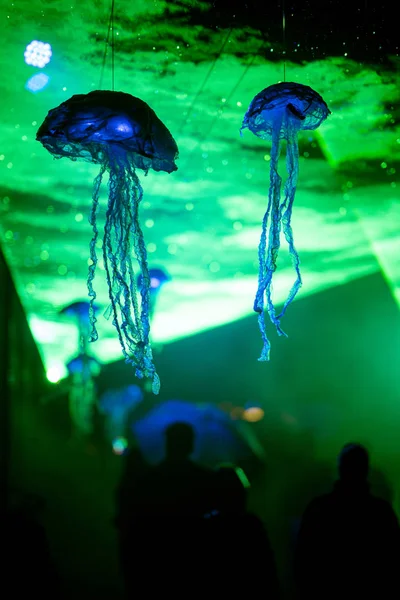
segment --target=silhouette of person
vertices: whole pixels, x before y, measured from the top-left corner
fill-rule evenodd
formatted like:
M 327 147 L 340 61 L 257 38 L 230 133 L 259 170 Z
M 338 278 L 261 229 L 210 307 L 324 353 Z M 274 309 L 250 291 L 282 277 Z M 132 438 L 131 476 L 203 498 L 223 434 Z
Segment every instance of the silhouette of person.
M 132 437 L 129 450 L 123 458 L 122 476 L 116 490 L 116 509 L 115 524 L 118 533 L 119 557 L 121 573 L 124 583 L 127 598 L 132 597 L 136 590 L 135 580 L 136 572 L 141 569 L 142 548 L 140 548 L 140 542 L 144 534 L 144 524 L 142 520 L 142 490 L 149 468 L 136 442 Z
M 340 598 L 343 600 L 369 597 L 383 599 L 399 597 L 397 570 L 400 565 L 400 533 L 398 521 L 390 504 L 384 500 L 374 496 L 370 493 L 368 484 L 369 458 L 367 450 L 359 444 L 352 443 L 345 445 L 339 456 L 338 463 L 339 478 L 331 492 L 313 500 L 304 513 L 298 537 L 295 556 L 295 580 L 298 598 L 312 600 L 321 599 L 328 600 Z
M 166 455 L 164 460 L 154 467 L 144 466 L 137 456 L 136 467 L 141 471 L 140 475 L 130 487 L 125 484 L 120 489 L 121 506 L 125 506 L 123 523 L 127 523 L 123 540 L 122 559 L 125 582 L 128 597 L 145 595 L 173 594 L 175 598 L 186 598 L 188 594 L 188 581 L 198 577 L 204 557 L 201 534 L 204 514 L 212 510 L 215 504 L 215 473 L 211 470 L 195 463 L 190 457 L 194 449 L 195 435 L 193 428 L 189 424 L 177 422 L 166 428 Z
M 150 471 L 148 483 L 152 493 L 151 503 L 147 500 L 147 506 L 151 506 L 152 514 L 161 517 L 177 518 L 192 517 L 202 518 L 205 513 L 213 508 L 215 501 L 215 473 L 210 469 L 198 464 L 191 459 L 195 442 L 195 432 L 191 425 L 184 422 L 176 422 L 166 428 L 165 435 L 165 459 Z
M 150 468 L 143 456 L 140 449 L 133 440 L 128 451 L 123 458 L 123 465 L 121 478 L 116 491 L 116 526 L 122 530 L 130 526 L 133 520 L 140 516 L 140 499 L 141 489 Z
M 278 579 L 274 556 L 266 530 L 262 521 L 257 516 L 247 511 L 247 492 L 250 485 L 243 470 L 233 465 L 224 465 L 217 469 L 219 495 L 216 510 L 206 516 L 207 528 L 207 534 L 205 538 L 207 542 L 207 556 L 210 567 L 209 576 L 216 594 L 235 597 L 264 597 L 270 600 L 276 600 L 280 595 Z M 236 569 L 240 565 L 240 572 Z

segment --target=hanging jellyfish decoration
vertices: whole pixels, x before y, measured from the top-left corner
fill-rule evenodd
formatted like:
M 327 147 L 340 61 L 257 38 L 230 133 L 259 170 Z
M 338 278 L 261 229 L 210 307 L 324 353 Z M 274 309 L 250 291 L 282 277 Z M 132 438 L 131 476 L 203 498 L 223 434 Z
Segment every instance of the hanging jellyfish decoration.
M 150 318 L 152 319 L 154 315 L 155 307 L 156 302 L 162 287 L 171 280 L 170 275 L 165 271 L 159 268 L 149 268 L 150 284 Z M 139 274 L 137 280 L 137 286 L 140 291 L 144 282 L 142 275 L 143 274 Z
M 107 438 L 113 446 L 114 450 L 119 448 L 120 442 L 129 438 L 129 429 L 132 416 L 136 408 L 142 403 L 144 396 L 143 392 L 139 386 L 135 385 L 129 385 L 122 388 L 114 389 L 107 389 L 98 400 L 98 408 L 100 413 L 106 416 L 105 422 L 106 434 Z
M 59 312 L 59 314 L 75 320 L 78 330 L 78 345 L 82 352 L 86 352 L 87 341 L 89 337 L 90 329 L 90 319 L 89 321 L 90 310 L 92 310 L 95 316 L 98 311 L 98 306 L 94 304 L 90 305 L 90 303 L 85 301 L 76 301 L 62 308 Z
M 90 245 L 90 264 L 88 278 L 90 334 L 89 342 L 97 341 L 96 318 L 92 305 L 97 295 L 93 286 L 97 263 L 96 246 L 98 238 L 97 216 L 101 183 L 105 172 L 109 174 L 107 207 L 103 237 L 103 258 L 110 299 L 110 304 L 105 317 L 112 316 L 125 360 L 134 366 L 138 378 L 149 377 L 152 382 L 152 389 L 155 394 L 159 393 L 160 382 L 154 366 L 149 336 L 150 279 L 147 262 L 147 251 L 139 220 L 139 205 L 144 193 L 135 169 L 143 170 L 146 175 L 149 169 L 170 173 L 177 170 L 178 149 L 176 143 L 168 129 L 145 102 L 127 93 L 97 90 L 87 94 L 75 95 L 49 112 L 37 133 L 36 139 L 56 158 L 66 157 L 72 160 L 84 160 L 100 165 L 100 171 L 95 179 L 92 196 L 93 202 L 89 220 L 93 229 L 93 235 Z M 134 267 L 133 255 L 136 259 L 143 279 L 139 295 Z
M 158 293 L 162 286 L 167 282 L 171 280 L 170 275 L 165 271 L 159 268 L 150 268 L 149 271 L 150 281 L 150 285 L 151 289 Z M 141 274 L 139 274 L 138 279 L 138 285 L 141 290 L 143 282 L 143 278 Z
M 266 307 L 270 320 L 274 324 L 279 335 L 287 336 L 281 327 L 280 322 L 288 307 L 294 299 L 302 284 L 299 256 L 294 245 L 291 223 L 292 211 L 297 186 L 299 166 L 298 137 L 299 130 L 316 130 L 331 113 L 323 98 L 310 87 L 297 83 L 285 82 L 272 85 L 257 94 L 251 103 L 244 117 L 240 132 L 246 128 L 262 139 L 272 143 L 270 158 L 270 178 L 267 208 L 262 223 L 262 231 L 258 250 L 259 268 L 258 287 L 254 303 L 254 310 L 258 315 L 258 320 L 263 346 L 259 361 L 268 361 L 270 356 L 270 343 L 267 335 L 264 311 Z M 272 297 L 272 279 L 277 267 L 281 229 L 282 229 L 292 257 L 296 278 L 283 305 L 281 312 L 277 316 Z M 278 163 L 281 147 L 281 140 L 286 140 L 286 160 L 287 178 L 281 199 L 281 189 L 282 179 L 278 172 Z

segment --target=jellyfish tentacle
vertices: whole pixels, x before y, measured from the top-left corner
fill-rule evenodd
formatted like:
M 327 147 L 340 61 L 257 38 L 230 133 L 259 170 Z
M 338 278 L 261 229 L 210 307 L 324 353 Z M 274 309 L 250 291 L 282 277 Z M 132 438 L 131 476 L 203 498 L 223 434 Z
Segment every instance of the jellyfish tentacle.
M 150 377 L 153 382 L 153 391 L 158 394 L 159 380 L 154 367 L 149 339 L 150 326 L 149 317 L 150 291 L 150 278 L 148 273 L 146 248 L 143 235 L 139 223 L 139 204 L 143 194 L 139 180 L 133 168 L 125 161 L 123 155 L 110 157 L 109 201 L 106 218 L 103 253 L 114 325 L 117 331 L 120 343 L 125 359 L 136 367 L 136 377 Z M 137 285 L 133 265 L 133 250 L 141 269 L 144 283 L 142 287 L 142 301 L 139 308 L 137 293 Z
M 89 307 L 89 323 L 90 327 L 89 342 L 95 342 L 98 338 L 96 326 L 97 319 L 95 314 L 94 305 L 96 297 L 96 293 L 93 286 L 93 282 L 95 275 L 98 260 L 96 250 L 96 244 L 98 239 L 97 214 L 99 203 L 99 198 L 103 175 L 106 169 L 106 165 L 104 162 L 101 166 L 99 174 L 95 177 L 92 195 L 93 200 L 92 207 L 89 217 L 89 223 L 91 224 L 93 232 L 92 238 L 90 242 L 90 258 L 92 263 L 89 267 L 87 282 L 88 294 L 90 298 Z
M 271 224 L 269 232 L 269 242 L 266 268 L 267 272 L 265 285 L 267 306 L 268 313 L 271 321 L 275 326 L 279 335 L 285 335 L 281 329 L 279 321 L 276 315 L 275 307 L 272 298 L 272 283 L 273 275 L 277 268 L 277 262 L 280 246 L 281 218 L 281 208 L 280 204 L 282 179 L 278 173 L 278 163 L 280 148 L 278 148 L 276 159 L 276 164 L 270 166 L 274 168 L 271 174 L 272 204 L 271 209 Z M 272 161 L 272 153 L 271 155 L 271 163 Z M 279 144 L 279 138 L 277 143 Z
M 302 284 L 300 268 L 300 259 L 297 251 L 294 245 L 293 232 L 291 225 L 292 210 L 296 192 L 299 168 L 299 159 L 297 133 L 296 129 L 290 125 L 290 118 L 288 124 L 287 150 L 286 163 L 288 174 L 288 178 L 285 185 L 285 200 L 282 206 L 282 218 L 283 230 L 289 249 L 289 253 L 291 254 L 294 268 L 296 273 L 296 279 L 291 288 L 280 313 L 278 319 L 283 317 L 288 307 L 294 299 Z
M 115 288 L 114 273 L 111 257 L 113 254 L 111 236 L 111 228 L 112 222 L 111 217 L 115 202 L 114 196 L 110 193 L 106 216 L 106 220 L 104 228 L 103 251 L 103 260 L 109 292 L 109 297 L 111 305 L 111 309 L 113 316 L 113 324 L 116 329 L 123 355 L 126 361 L 131 360 L 125 346 L 125 341 L 120 328 L 117 307 L 117 298 L 115 297 L 113 292 Z
M 142 230 L 141 229 L 139 219 L 139 205 L 143 196 L 143 191 L 138 177 L 134 169 L 135 168 L 131 168 L 129 173 L 130 175 L 132 188 L 135 196 L 133 200 L 133 217 L 132 230 L 136 257 L 138 261 L 142 276 L 141 295 L 142 301 L 141 310 L 145 317 L 142 321 L 143 332 L 144 340 L 148 340 L 150 331 L 149 315 L 150 297 L 150 278 L 147 259 L 147 251 Z M 134 285 L 136 290 L 136 281 L 134 278 Z
M 116 255 L 112 242 L 112 233 L 115 232 L 116 226 L 112 211 L 115 203 L 110 196 L 109 205 L 106 217 L 106 223 L 104 233 L 103 257 L 106 274 L 106 278 L 109 290 L 109 294 L 111 313 L 113 316 L 113 324 L 116 329 L 122 352 L 126 362 L 133 364 L 135 362 L 132 358 L 136 341 L 130 336 L 125 318 L 124 311 L 129 310 L 129 306 L 124 306 L 121 301 L 121 297 L 124 283 L 121 279 L 121 275 L 118 271 Z M 120 312 L 123 316 L 122 324 L 120 322 Z
M 113 323 L 117 330 L 120 341 L 124 340 L 122 345 L 125 358 L 130 363 L 134 362 L 129 354 L 134 355 L 139 334 L 132 320 L 131 313 L 132 304 L 135 309 L 135 298 L 131 298 L 129 285 L 126 280 L 127 266 L 131 260 L 131 252 L 128 226 L 129 224 L 129 211 L 124 210 L 130 205 L 126 198 L 129 192 L 125 178 L 124 165 L 115 160 L 110 160 L 109 204 L 107 212 L 105 232 L 107 229 L 106 244 L 106 259 L 109 285 L 109 294 L 114 318 Z M 119 312 L 123 320 L 120 324 Z
M 122 171 L 118 179 L 116 192 L 118 199 L 118 210 L 112 215 L 116 242 L 116 250 L 114 254 L 119 257 L 119 269 L 116 263 L 114 266 L 114 273 L 118 281 L 117 288 L 117 297 L 123 319 L 121 327 L 129 346 L 133 354 L 136 346 L 141 337 L 140 323 L 137 318 L 138 310 L 137 297 L 135 291 L 131 292 L 130 277 L 132 272 L 130 231 L 131 223 L 133 218 L 130 207 L 130 193 L 129 184 L 126 180 L 125 165 L 118 165 Z M 121 294 L 123 297 L 123 305 L 120 300 Z
M 127 229 L 127 233 L 135 241 L 133 250 L 138 261 L 135 243 L 136 229 L 136 223 L 138 220 L 138 207 L 143 195 L 143 191 L 137 176 L 131 173 L 134 172 L 134 168 L 129 165 L 127 167 L 127 193 L 129 217 L 129 223 Z M 146 338 L 146 334 L 144 330 L 143 320 L 140 313 L 144 311 L 142 305 L 139 311 L 138 296 L 138 288 L 132 262 L 128 262 L 129 278 L 129 282 L 131 295 L 134 305 L 134 311 L 137 330 L 140 334 L 140 341 L 145 343 Z M 140 268 L 140 262 L 138 260 Z
M 254 303 L 254 311 L 258 313 L 258 323 L 263 343 L 262 351 L 259 360 L 262 361 L 268 361 L 270 352 L 270 343 L 267 334 L 266 329 L 264 307 L 264 298 L 266 282 L 266 258 L 267 236 L 269 220 L 272 202 L 272 187 L 270 189 L 267 208 L 262 221 L 262 230 L 258 250 L 259 266 L 258 287 Z
M 273 219 L 272 211 L 276 208 L 277 196 L 279 203 L 280 194 L 281 178 L 278 172 L 278 160 L 280 152 L 279 137 L 272 141 L 270 168 L 270 184 L 267 209 L 264 215 L 262 225 L 262 231 L 258 250 L 259 266 L 258 288 L 254 304 L 254 308 L 255 312 L 263 312 L 264 308 L 264 297 L 265 291 L 272 278 L 271 266 L 273 270 L 275 256 L 275 252 L 273 248 L 273 237 L 272 233 L 273 223 L 269 225 L 269 218 Z M 267 240 L 268 242 L 268 250 L 267 247 Z
M 129 287 L 131 300 L 133 308 L 133 317 L 138 338 L 142 341 L 142 327 L 141 323 L 135 274 L 131 260 L 124 260 L 124 269 L 126 269 L 128 273 L 127 279 Z M 132 200 L 130 196 L 131 192 L 130 182 L 128 180 L 126 190 L 125 201 L 126 205 L 125 209 L 126 213 L 126 229 L 125 233 L 127 237 L 127 244 L 129 247 L 129 251 L 126 255 L 130 257 L 132 254 L 132 250 L 130 241 L 132 232 L 133 220 L 133 214 L 131 208 Z
M 83 355 L 82 360 L 81 369 L 72 374 L 72 385 L 70 389 L 69 400 L 69 407 L 72 419 L 79 432 L 85 435 L 92 433 L 93 429 L 93 409 L 95 401 L 95 392 L 93 378 L 90 366 L 90 360 L 87 355 Z
M 152 379 L 152 388 L 154 393 L 158 394 L 160 387 L 160 381 L 155 369 L 150 342 L 150 277 L 148 268 L 147 251 L 142 230 L 140 226 L 139 217 L 139 208 L 140 202 L 143 196 L 143 191 L 134 167 L 130 166 L 128 170 L 133 197 L 132 198 L 132 214 L 133 218 L 132 227 L 135 254 L 141 271 L 142 281 L 140 289 L 141 301 L 141 312 L 140 314 L 142 338 L 142 357 L 147 375 Z M 131 276 L 131 284 L 136 296 L 137 290 L 136 278 Z
M 135 274 L 132 262 L 132 255 L 135 250 L 135 243 L 133 244 L 134 248 L 131 247 L 131 239 L 135 240 L 135 219 L 137 199 L 135 195 L 135 189 L 132 185 L 129 165 L 126 165 L 125 182 L 124 207 L 125 214 L 124 227 L 124 231 L 126 238 L 123 247 L 124 260 L 122 261 L 127 275 L 125 278 L 127 285 L 124 289 L 125 302 L 132 306 L 135 323 L 136 339 L 135 343 L 132 349 L 138 377 L 149 376 L 148 371 L 143 354 L 143 349 L 148 342 L 144 333 L 143 320 L 143 308 L 139 307 L 138 298 L 138 293 Z M 125 325 L 129 325 L 130 321 L 130 314 L 126 320 Z
M 270 183 L 267 209 L 263 219 L 261 236 L 258 250 L 259 262 L 259 276 L 258 287 L 254 304 L 254 309 L 258 314 L 258 322 L 263 342 L 263 346 L 259 361 L 269 361 L 270 343 L 266 331 L 264 308 L 266 299 L 267 309 L 270 319 L 275 325 L 279 335 L 285 335 L 280 326 L 279 321 L 276 316 L 272 298 L 272 291 L 271 287 L 273 275 L 277 267 L 277 261 L 280 245 L 280 206 L 281 184 L 282 180 L 278 172 L 278 163 L 280 152 L 280 137 L 281 121 L 276 121 L 273 126 L 270 167 Z M 270 223 L 268 228 L 269 218 Z

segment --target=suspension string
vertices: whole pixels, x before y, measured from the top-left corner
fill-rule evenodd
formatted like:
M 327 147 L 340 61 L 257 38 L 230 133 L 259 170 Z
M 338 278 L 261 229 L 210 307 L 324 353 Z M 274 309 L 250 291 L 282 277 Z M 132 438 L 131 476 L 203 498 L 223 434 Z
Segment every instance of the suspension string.
M 111 14 L 110 18 L 111 26 L 111 47 L 112 69 L 112 91 L 114 91 L 115 83 L 115 42 L 114 21 L 114 10 L 115 0 L 112 0 Z
M 284 58 L 283 63 L 283 80 L 285 83 L 286 79 L 286 25 L 285 4 L 285 0 L 282 0 L 282 32 L 283 50 L 283 54 Z
M 231 27 L 228 32 L 225 38 L 221 47 L 210 66 L 208 71 L 200 87 L 191 103 L 189 107 L 186 115 L 178 131 L 178 134 L 182 133 L 182 131 L 189 119 L 191 115 L 194 108 L 196 102 L 201 94 L 213 71 L 218 61 L 222 55 L 227 44 L 228 43 L 234 27 Z
M 111 45 L 111 49 L 112 55 L 112 89 L 114 92 L 114 1 L 116 0 L 112 0 L 111 11 L 108 26 L 107 34 L 103 56 L 99 85 L 98 89 L 101 90 L 103 85 L 104 74 L 109 46 Z M 111 44 L 110 43 L 110 36 L 111 38 Z
M 369 25 L 368 12 L 369 7 L 368 6 L 368 0 L 365 0 L 365 7 L 364 12 L 365 16 L 364 21 L 364 30 L 365 44 L 365 48 L 368 53 L 368 27 Z

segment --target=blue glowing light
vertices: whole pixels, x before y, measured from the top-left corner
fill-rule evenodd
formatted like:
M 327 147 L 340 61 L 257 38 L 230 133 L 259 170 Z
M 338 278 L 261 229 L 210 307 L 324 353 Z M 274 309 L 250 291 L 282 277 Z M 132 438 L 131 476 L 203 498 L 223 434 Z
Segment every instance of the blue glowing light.
M 35 40 L 34 40 L 25 48 L 24 56 L 26 64 L 30 65 L 35 67 L 42 68 L 50 62 L 52 54 L 52 50 L 50 44 Z
M 36 93 L 44 89 L 48 84 L 50 79 L 49 76 L 44 73 L 37 73 L 28 79 L 26 83 L 25 88 L 32 93 Z
M 141 419 L 133 423 L 132 429 L 142 452 L 148 462 L 155 464 L 164 458 L 165 428 L 178 421 L 188 423 L 193 427 L 196 437 L 193 458 L 205 464 L 213 465 L 217 462 L 226 461 L 232 461 L 237 462 L 244 458 L 252 457 L 252 451 L 228 415 L 212 404 L 204 403 L 195 404 L 179 400 L 170 400 L 156 405 Z

